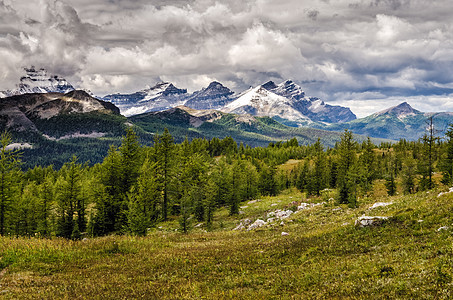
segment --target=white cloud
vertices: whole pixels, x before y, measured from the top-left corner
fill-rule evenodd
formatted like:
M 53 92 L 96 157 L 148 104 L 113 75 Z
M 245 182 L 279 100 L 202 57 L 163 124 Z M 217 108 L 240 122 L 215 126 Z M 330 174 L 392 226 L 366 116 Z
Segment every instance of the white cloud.
M 233 0 L 220 2 L 215 0 L 134 0 L 0 0 L 0 90 L 13 87 L 22 73 L 21 67 L 33 65 L 46 68 L 51 72 L 70 78 L 73 82 L 98 94 L 139 90 L 160 80 L 170 80 L 189 90 L 200 89 L 211 80 L 217 80 L 238 91 L 247 87 L 272 79 L 277 81 L 290 78 L 302 84 L 307 93 L 337 103 L 348 100 L 361 101 L 374 105 L 377 110 L 386 99 L 393 104 L 396 98 L 427 97 L 434 95 L 450 95 L 453 91 L 453 12 L 449 1 L 397 0 L 341 0 L 335 1 L 317 0 L 301 1 Z M 449 107 L 448 97 L 435 96 L 437 108 Z M 434 105 L 433 101 L 425 101 L 426 105 Z

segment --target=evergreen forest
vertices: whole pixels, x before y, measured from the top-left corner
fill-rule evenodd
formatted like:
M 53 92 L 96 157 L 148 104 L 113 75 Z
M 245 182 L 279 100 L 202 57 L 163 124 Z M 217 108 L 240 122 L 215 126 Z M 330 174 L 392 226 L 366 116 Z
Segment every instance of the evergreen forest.
M 242 202 L 269 195 L 278 195 L 281 191 L 291 188 L 296 188 L 308 197 L 324 197 L 327 190 L 337 203 L 357 207 L 361 200 L 369 196 L 377 180 L 384 180 L 387 194 L 395 195 L 398 189 L 408 194 L 432 189 L 439 184 L 450 185 L 453 180 L 453 127 L 451 125 L 444 138 L 435 137 L 433 129 L 417 141 L 401 140 L 395 143 L 383 143 L 376 145 L 369 139 L 361 143 L 356 142 L 352 133 L 346 129 L 334 147 L 327 148 L 318 141 L 311 145 L 299 145 L 296 138 L 255 148 L 236 143 L 231 137 L 185 140 L 177 145 L 168 129 L 155 136 L 152 146 L 143 146 L 133 129 L 127 129 L 119 146 L 111 146 L 108 154 L 101 163 L 91 166 L 80 161 L 75 155 L 60 168 L 36 166 L 25 170 L 21 169 L 21 153 L 17 150 L 8 150 L 7 146 L 13 141 L 7 131 L 1 135 L 0 169 L 0 236 L 52 237 L 56 236 L 74 240 L 90 237 L 118 234 L 144 235 L 164 221 L 178 219 L 180 226 L 179 231 L 186 233 L 197 223 L 205 222 L 207 231 L 211 230 L 216 221 L 214 212 L 220 208 L 228 208 L 229 215 L 239 215 Z M 292 168 L 282 168 L 281 165 L 290 160 L 298 161 Z M 443 174 L 440 182 L 433 179 L 434 172 Z

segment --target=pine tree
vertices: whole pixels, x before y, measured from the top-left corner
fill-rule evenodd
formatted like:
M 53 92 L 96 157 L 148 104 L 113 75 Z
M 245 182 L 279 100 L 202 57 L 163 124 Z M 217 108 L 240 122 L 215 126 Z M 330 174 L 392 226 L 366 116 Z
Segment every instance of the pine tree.
M 421 190 L 428 190 L 434 188 L 435 185 L 432 177 L 434 168 L 433 164 L 434 164 L 436 153 L 436 142 L 438 139 L 435 135 L 434 125 L 432 116 L 430 117 L 428 123 L 428 134 L 425 133 L 421 140 L 423 143 L 422 160 L 420 161 L 418 166 L 419 172 L 422 176 L 421 180 L 419 185 Z
M 402 176 L 402 184 L 404 193 L 411 194 L 415 192 L 416 191 L 415 186 L 415 176 L 416 162 L 412 157 L 408 157 L 405 162 L 403 169 Z
M 1 147 L 0 152 L 0 235 L 5 235 L 8 222 L 8 218 L 10 215 L 17 192 L 20 174 L 19 167 L 20 165 L 19 152 L 14 150 L 7 149 L 7 147 L 11 142 L 11 135 L 5 131 L 0 138 Z
M 155 144 L 156 150 L 157 159 L 159 164 L 160 177 L 162 181 L 161 185 L 162 189 L 162 218 L 164 221 L 168 219 L 169 193 L 170 184 L 172 176 L 173 159 L 175 147 L 173 138 L 168 131 L 166 127 L 162 136 L 156 136 Z
M 440 165 L 443 172 L 443 176 L 442 180 L 443 184 L 448 185 L 450 185 L 453 181 L 453 124 L 450 124 L 448 129 L 446 133 L 445 134 L 447 138 L 446 145 L 446 151 L 444 159 L 442 160 Z
M 77 230 L 80 231 L 84 230 L 86 225 L 84 200 L 81 191 L 81 178 L 82 170 L 81 165 L 77 163 L 77 159 L 74 155 L 71 162 L 65 164 L 61 171 L 61 175 L 57 183 L 59 192 L 57 197 L 58 201 L 58 212 L 59 218 L 58 222 L 57 235 L 67 238 L 71 238 L 74 230 L 75 223 L 77 223 Z
M 131 231 L 135 234 L 142 235 L 146 234 L 146 229 L 152 226 L 158 220 L 159 210 L 158 203 L 159 205 L 159 187 L 156 178 L 155 169 L 156 171 L 156 163 L 150 163 L 149 158 L 146 158 L 140 170 L 136 186 L 133 187 L 128 195 L 129 199 L 128 218 L 128 224 Z
M 347 130 L 345 130 L 338 145 L 338 165 L 337 186 L 339 190 L 339 203 L 352 205 L 356 207 L 356 199 L 357 171 L 354 167 L 356 159 L 356 143 L 351 132 Z

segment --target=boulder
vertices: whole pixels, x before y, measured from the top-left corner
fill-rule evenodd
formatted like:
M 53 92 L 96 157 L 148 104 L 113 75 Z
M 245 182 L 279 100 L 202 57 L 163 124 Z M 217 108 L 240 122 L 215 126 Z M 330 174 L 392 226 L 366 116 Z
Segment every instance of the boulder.
M 363 227 L 374 226 L 379 226 L 383 224 L 387 219 L 388 221 L 388 217 L 380 216 L 361 216 L 363 217 L 359 217 L 355 222 L 355 226 Z
M 249 226 L 247 230 L 249 231 L 263 226 L 267 224 L 266 222 L 260 219 L 257 219 L 254 223 Z

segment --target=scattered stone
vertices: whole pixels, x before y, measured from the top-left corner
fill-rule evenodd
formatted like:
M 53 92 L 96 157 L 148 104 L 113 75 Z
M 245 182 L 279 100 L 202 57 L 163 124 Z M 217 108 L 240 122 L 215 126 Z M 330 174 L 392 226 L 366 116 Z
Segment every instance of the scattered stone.
M 263 226 L 267 224 L 266 222 L 260 219 L 257 219 L 254 223 L 249 226 L 247 230 L 250 231 L 250 230 L 258 228 Z
M 267 218 L 275 217 L 276 216 L 276 212 L 270 212 L 267 214 Z M 279 211 L 278 209 L 277 211 Z
M 335 212 L 337 211 L 341 211 L 343 209 L 341 207 L 338 207 L 333 209 L 331 210 Z
M 378 216 L 361 216 L 363 217 L 359 217 L 355 222 L 355 226 L 363 227 L 372 226 L 379 226 L 383 224 L 387 219 L 388 221 L 388 217 Z
M 285 225 L 284 221 L 281 221 L 280 226 L 284 226 Z
M 240 216 L 241 215 L 246 213 L 243 211 L 239 211 Z
M 306 203 L 302 202 L 297 208 L 297 212 L 298 211 L 314 207 L 326 204 L 326 202 L 314 203 Z
M 298 212 L 299 210 L 303 210 L 306 209 L 310 207 L 310 204 L 308 203 L 304 203 L 304 202 L 300 204 L 297 208 Z
M 291 197 L 290 195 L 289 199 L 293 199 L 292 195 Z
M 244 225 L 244 224 L 241 223 L 232 230 L 242 230 L 246 228 Z
M 242 209 L 248 208 L 248 206 L 240 206 L 241 210 Z
M 393 202 L 379 202 L 375 203 L 369 208 L 370 210 L 378 207 L 383 207 L 393 204 Z
M 287 236 L 290 234 L 286 232 L 282 232 L 281 235 L 282 236 Z
M 284 211 L 276 211 L 276 215 L 275 213 L 276 218 L 281 219 L 285 219 L 289 217 L 294 212 L 291 210 L 288 210 Z
M 203 223 L 200 223 L 196 225 L 195 224 L 194 228 L 198 228 L 203 226 Z
M 344 226 L 348 226 L 350 224 L 347 222 L 345 222 L 341 225 Z
M 418 220 L 418 223 L 420 223 L 424 222 L 424 220 Z
M 87 239 L 86 237 L 82 239 L 83 242 L 88 241 L 88 237 Z
M 449 228 L 449 226 L 443 226 L 437 229 L 438 232 L 445 230 L 448 230 Z
M 245 220 L 241 220 L 240 224 L 232 230 L 242 230 L 247 228 L 245 227 L 253 222 L 249 219 L 243 219 Z
M 273 203 L 269 206 L 273 207 L 271 206 L 277 206 L 279 204 L 275 203 Z
M 449 190 L 450 191 L 444 192 L 439 193 L 437 197 L 440 197 L 446 194 L 452 193 L 453 191 L 453 187 L 450 187 Z
M 258 202 L 262 201 L 259 199 L 255 199 L 257 200 L 251 200 L 246 203 L 249 204 L 253 204 L 257 202 Z
M 163 226 L 159 226 L 158 229 L 163 229 Z
M 274 222 L 275 218 L 271 218 L 267 219 L 267 222 L 270 223 Z

